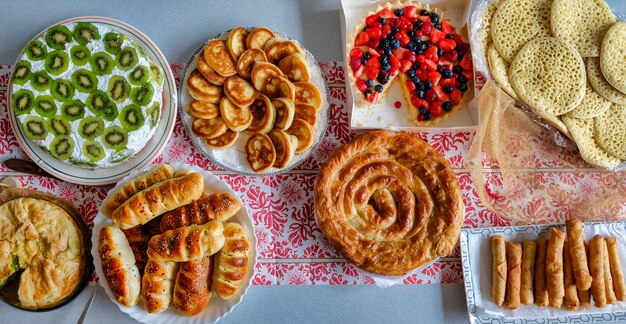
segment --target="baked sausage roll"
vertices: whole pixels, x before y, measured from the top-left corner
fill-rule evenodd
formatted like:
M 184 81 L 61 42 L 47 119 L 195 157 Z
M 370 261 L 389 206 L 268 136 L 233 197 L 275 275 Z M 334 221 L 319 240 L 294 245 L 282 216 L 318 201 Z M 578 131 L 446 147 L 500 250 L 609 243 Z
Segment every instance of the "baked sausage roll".
M 249 242 L 244 229 L 239 223 L 224 223 L 224 230 L 225 244 L 215 257 L 215 267 L 213 275 L 213 290 L 223 299 L 227 300 L 234 296 L 247 272 L 249 253 Z
M 136 305 L 138 301 L 140 291 L 141 281 L 138 268 L 135 264 L 135 258 L 127 240 L 123 232 L 116 225 L 110 225 L 103 228 L 99 234 L 99 253 L 101 260 L 103 273 L 109 287 L 117 301 L 121 304 L 128 307 Z

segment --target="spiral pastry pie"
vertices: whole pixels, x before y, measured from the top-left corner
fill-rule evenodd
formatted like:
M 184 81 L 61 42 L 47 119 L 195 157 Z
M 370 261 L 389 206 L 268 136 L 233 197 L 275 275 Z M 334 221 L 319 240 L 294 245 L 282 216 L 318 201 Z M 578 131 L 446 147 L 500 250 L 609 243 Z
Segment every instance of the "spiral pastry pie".
M 321 168 L 315 184 L 315 208 L 318 224 L 333 246 L 350 262 L 366 271 L 387 275 L 402 275 L 438 257 L 450 254 L 458 240 L 463 219 L 463 209 L 462 198 L 458 182 L 448 162 L 434 149 L 423 140 L 405 133 L 385 131 L 371 131 L 338 148 Z

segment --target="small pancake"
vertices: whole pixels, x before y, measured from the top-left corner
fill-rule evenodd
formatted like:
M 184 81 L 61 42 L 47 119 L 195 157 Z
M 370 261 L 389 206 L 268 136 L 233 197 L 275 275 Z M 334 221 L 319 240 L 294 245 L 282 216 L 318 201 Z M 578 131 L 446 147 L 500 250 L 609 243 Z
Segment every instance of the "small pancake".
M 626 52 L 626 22 L 621 21 L 614 24 L 609 28 L 604 36 L 601 47 L 600 62 L 602 73 L 608 82 L 616 89 L 623 93 L 626 93 L 626 66 L 625 62 Z
M 587 58 L 586 63 L 587 72 L 587 76 L 592 87 L 602 96 L 612 102 L 618 104 L 626 104 L 626 94 L 623 93 L 614 88 L 605 78 L 602 74 L 600 64 L 600 58 Z
M 280 169 L 284 168 L 293 160 L 298 143 L 298 140 L 295 136 L 287 134 L 284 130 L 274 129 L 269 132 L 268 136 L 272 142 L 275 149 L 276 155 L 275 161 L 273 166 Z
M 246 80 L 236 75 L 227 78 L 224 83 L 224 91 L 225 95 L 229 98 L 232 103 L 240 107 L 246 107 L 250 105 L 254 100 L 257 94 L 253 86 Z
M 308 82 L 310 78 L 310 69 L 306 63 L 306 59 L 303 54 L 298 53 L 294 53 L 282 59 L 278 64 L 279 69 L 286 75 L 288 79 L 294 82 Z
M 219 109 L 222 118 L 227 127 L 231 130 L 237 132 L 245 130 L 249 127 L 252 122 L 252 115 L 249 107 L 239 107 L 233 104 L 227 97 L 223 97 L 220 103 Z
M 481 28 L 477 31 L 477 39 L 479 44 L 483 46 L 483 49 L 486 53 L 488 49 L 492 43 L 491 29 L 492 29 L 491 23 L 497 9 L 497 6 L 490 2 L 483 11 L 480 17 L 480 24 Z
M 266 46 L 264 50 L 266 54 L 268 61 L 274 64 L 278 64 L 282 59 L 290 55 L 297 53 L 303 55 L 303 52 L 299 45 L 292 41 L 277 41 L 268 46 Z
M 276 152 L 272 142 L 268 136 L 260 133 L 254 133 L 248 140 L 246 144 L 246 158 L 253 171 L 257 173 L 263 172 L 269 170 L 274 164 L 276 156 Z
M 495 80 L 505 92 L 515 99 L 517 99 L 517 96 L 510 83 L 508 76 L 508 72 L 510 64 L 503 59 L 492 44 L 487 50 L 487 55 L 490 72 Z
M 273 38 L 275 35 L 271 30 L 266 27 L 257 27 L 251 31 L 248 35 L 246 39 L 246 44 L 248 49 L 254 49 L 252 48 L 260 49 L 264 49 L 265 45 L 269 39 Z
M 256 62 L 266 62 L 267 60 L 265 53 L 259 49 L 248 49 L 241 55 L 238 61 L 237 66 L 237 71 L 240 76 L 246 79 L 250 79 L 250 75 L 253 68 Z
M 554 36 L 572 45 L 578 50 L 582 57 L 596 57 L 600 56 L 600 49 L 603 38 L 609 27 L 616 22 L 616 17 L 604 0 L 553 0 L 551 11 L 551 18 L 550 22 L 553 36 Z
M 316 109 L 320 110 L 322 103 L 322 98 L 319 90 L 316 86 L 311 83 L 307 82 L 295 82 L 294 84 L 296 87 L 295 99 L 294 102 L 297 103 L 307 103 L 313 105 Z
M 282 71 L 275 65 L 271 63 L 265 62 L 256 62 L 251 72 L 251 79 L 254 86 L 258 91 L 263 92 L 265 91 L 265 87 L 270 77 L 275 76 L 283 76 Z
M 226 41 L 217 39 L 208 42 L 203 54 L 206 61 L 212 69 L 216 71 L 220 75 L 226 77 L 233 75 L 237 73 L 236 69 L 235 64 L 229 53 L 226 45 Z
M 612 102 L 606 99 L 596 92 L 590 84 L 589 80 L 587 80 L 586 87 L 585 95 L 581 103 L 577 106 L 571 111 L 566 114 L 568 117 L 584 119 L 590 119 L 601 115 L 610 108 Z
M 525 45 L 512 62 L 509 71 L 509 79 L 513 89 L 520 99 L 536 110 L 555 116 L 564 114 L 572 110 L 579 105 L 585 95 L 586 77 L 584 62 L 579 53 L 570 45 L 554 37 L 545 37 L 532 40 Z
M 613 104 L 604 114 L 595 118 L 594 125 L 594 137 L 597 144 L 609 154 L 622 160 L 626 160 L 626 105 Z
M 202 119 L 211 119 L 216 117 L 220 115 L 220 110 L 219 106 L 213 103 L 194 100 L 187 108 L 187 111 L 191 116 Z
M 310 125 L 315 126 L 317 117 L 317 111 L 316 109 L 313 105 L 305 103 L 296 103 L 295 106 L 295 111 L 294 118 L 298 118 L 303 120 L 310 124 Z
M 203 55 L 198 55 L 197 64 L 197 68 L 204 77 L 211 83 L 219 86 L 223 85 L 225 78 L 213 70 L 206 62 Z
M 244 51 L 247 49 L 246 44 L 246 39 L 249 33 L 244 27 L 235 27 L 230 31 L 229 36 L 227 40 L 227 47 L 231 56 L 234 60 L 236 62 Z
M 208 139 L 205 141 L 208 146 L 213 149 L 225 149 L 231 147 L 236 141 L 238 137 L 239 132 L 228 130 L 223 134 L 214 138 Z
M 252 121 L 250 125 L 247 129 L 247 131 L 255 133 L 267 133 L 273 128 L 276 114 L 275 109 L 269 98 L 264 95 L 260 95 L 250 106 L 250 110 L 252 114 Z
M 295 107 L 293 101 L 286 98 L 276 98 L 271 101 L 275 109 L 276 115 L 274 124 L 274 128 L 285 130 L 289 128 L 293 121 L 295 113 Z
M 609 168 L 614 168 L 620 165 L 620 160 L 606 153 L 602 148 L 598 146 L 594 139 L 594 121 L 591 119 L 579 119 L 566 116 L 562 116 L 563 120 L 579 149 L 582 159 L 593 165 Z
M 222 118 L 220 116 L 210 119 L 195 119 L 192 124 L 192 130 L 197 136 L 205 139 L 209 139 L 217 137 L 223 135 L 228 129 Z
M 298 118 L 294 118 L 293 122 L 289 129 L 286 131 L 288 134 L 293 135 L 298 139 L 298 145 L 295 152 L 296 154 L 300 154 L 304 152 L 308 149 L 314 144 L 315 138 L 315 129 L 310 124 L 303 120 Z
M 295 100 L 295 85 L 284 76 L 271 76 L 267 81 L 264 92 L 270 99 L 282 97 L 287 98 L 291 100 Z
M 491 23 L 491 29 L 492 41 L 500 55 L 508 62 L 512 62 L 518 53 L 527 42 L 534 39 L 544 37 L 551 36 L 550 22 L 551 12 L 552 0 L 506 0 L 499 5 Z
M 194 71 L 192 71 L 187 80 L 188 91 L 193 98 L 199 101 L 209 102 L 214 103 L 218 103 L 223 95 L 222 87 L 211 84 L 196 68 Z

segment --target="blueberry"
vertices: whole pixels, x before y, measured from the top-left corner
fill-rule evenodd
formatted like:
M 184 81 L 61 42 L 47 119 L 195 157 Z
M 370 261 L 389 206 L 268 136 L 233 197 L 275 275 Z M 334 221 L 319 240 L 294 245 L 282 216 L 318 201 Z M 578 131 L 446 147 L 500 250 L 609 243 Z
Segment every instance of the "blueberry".
M 428 111 L 426 107 L 424 106 L 420 106 L 419 109 L 419 113 L 423 115 L 425 115 Z
M 416 86 L 416 88 L 420 87 L 421 85 L 421 80 L 416 76 L 414 76 L 411 80 Z
M 417 44 L 414 42 L 409 42 L 407 45 L 408 50 L 412 52 L 415 52 L 417 48 Z
M 453 106 L 451 102 L 449 101 L 445 101 L 442 105 L 442 109 L 445 111 L 449 111 L 451 110 Z
M 440 30 L 441 30 L 442 27 L 440 23 L 435 23 L 434 26 L 435 29 Z
M 367 87 L 372 87 L 373 85 L 373 80 L 369 80 L 369 78 L 366 82 Z
M 386 55 L 382 55 L 379 57 L 379 61 L 381 64 L 388 63 L 388 56 Z
M 378 78 L 377 76 L 377 81 L 381 84 L 385 84 L 389 82 L 389 75 L 386 73 L 381 73 L 383 72 L 379 73 Z
M 427 50 L 428 46 L 427 43 L 422 42 L 421 44 L 418 44 L 418 52 L 422 53 Z
M 430 120 L 432 117 L 431 113 L 427 111 L 424 115 L 423 113 L 424 119 L 425 120 Z
M 385 50 L 385 55 L 389 56 L 392 55 L 392 50 L 389 48 Z
M 371 54 L 369 52 L 365 52 L 367 53 L 364 53 L 363 58 L 367 59 L 371 58 Z
M 389 40 L 388 40 L 385 39 L 381 40 L 379 44 L 380 48 L 384 50 L 388 48 L 390 48 Z
M 407 76 L 410 80 L 411 79 L 416 76 L 415 71 L 416 70 L 410 69 L 407 72 Z
M 458 85 L 458 89 L 462 91 L 462 92 L 466 92 L 468 89 L 468 87 L 466 83 L 462 83 Z
M 400 47 L 400 41 L 396 39 L 395 39 L 391 41 L 391 46 L 394 50 L 395 49 Z
M 389 63 L 386 63 L 381 65 L 382 70 L 386 72 L 387 71 L 389 71 L 391 67 Z
M 443 66 L 439 65 L 438 65 L 436 69 L 436 71 L 441 73 L 443 70 Z
M 423 99 L 425 96 L 425 92 L 422 90 L 418 90 L 417 93 L 418 98 Z
M 457 74 L 460 74 L 462 72 L 462 68 L 459 66 L 457 65 L 453 67 L 453 72 Z
M 394 38 L 395 34 L 391 32 L 384 38 L 389 41 L 389 42 L 393 40 L 395 37 Z
M 460 75 L 457 77 L 457 81 L 460 83 L 466 83 L 467 81 L 468 80 L 464 77 L 466 76 Z
M 372 94 L 372 91 L 368 89 L 364 92 L 364 94 L 366 97 Z
M 379 18 L 379 22 L 383 25 L 387 24 L 386 23 L 386 22 L 385 18 L 381 18 L 383 17 Z
M 396 27 L 392 29 L 391 32 L 391 33 L 395 34 L 399 32 L 400 31 L 399 28 Z
M 416 86 L 416 90 L 424 90 L 424 86 L 423 83 L 417 83 Z M 419 82 L 419 79 L 418 80 Z
M 361 60 L 361 63 L 364 65 L 366 65 L 368 61 L 368 58 L 367 60 L 364 56 Z
M 443 69 L 445 70 L 442 70 L 442 78 L 447 79 L 452 78 L 454 74 L 452 70 L 447 69 Z
M 414 42 L 419 46 L 419 45 L 423 43 L 421 39 L 419 38 L 415 38 Z
M 403 10 L 401 9 L 396 9 L 394 12 L 397 17 L 401 17 L 403 14 Z
M 379 84 L 375 86 L 375 90 L 380 93 L 384 92 L 383 91 L 383 86 Z
M 423 25 L 423 21 L 419 20 L 415 23 L 415 27 L 418 29 L 420 29 Z
M 432 83 L 429 81 L 425 81 L 424 84 L 424 89 L 427 90 L 431 89 L 432 87 Z
M 444 51 L 440 49 L 437 51 L 437 55 L 440 56 L 442 56 L 444 53 Z
M 455 36 L 451 33 L 448 34 L 444 37 L 448 39 L 453 39 L 454 37 Z
M 421 10 L 420 14 L 421 16 L 425 16 L 429 15 L 429 14 L 428 10 L 424 9 L 422 10 Z
M 452 86 L 450 85 L 445 85 L 443 88 L 444 93 L 450 93 L 454 90 Z
M 407 36 L 409 36 L 409 38 L 413 39 L 415 35 L 414 31 L 413 30 L 409 30 L 405 33 L 407 33 Z
M 434 23 L 438 23 L 439 21 L 439 17 L 437 13 L 433 12 L 431 14 L 430 12 L 431 22 Z

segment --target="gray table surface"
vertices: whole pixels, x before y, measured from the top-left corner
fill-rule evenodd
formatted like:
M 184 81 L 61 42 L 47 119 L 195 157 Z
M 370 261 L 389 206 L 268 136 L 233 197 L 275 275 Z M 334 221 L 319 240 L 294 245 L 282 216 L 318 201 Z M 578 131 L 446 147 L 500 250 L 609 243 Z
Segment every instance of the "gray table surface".
M 266 25 L 300 41 L 320 61 L 341 61 L 340 12 L 340 0 L 298 1 L 277 0 L 217 1 L 118 1 L 12 1 L 2 0 L 0 4 L 0 64 L 12 64 L 20 51 L 30 38 L 45 28 L 63 19 L 79 16 L 92 15 L 110 17 L 124 21 L 136 27 L 153 40 L 171 63 L 185 63 L 192 52 L 210 36 L 238 25 Z M 220 323 L 242 323 L 246 322 L 277 323 L 467 323 L 468 318 L 462 284 L 396 286 L 384 289 L 372 286 L 252 286 L 245 297 L 232 313 L 225 317 Z M 0 302 L 0 323 L 76 323 L 93 289 L 98 289 L 93 305 L 86 317 L 85 323 L 133 323 L 132 319 L 117 309 L 100 286 L 90 286 L 69 304 L 58 310 L 41 313 L 24 312 Z M 621 17 L 626 11 L 626 2 L 622 0 L 608 0 L 609 4 Z

